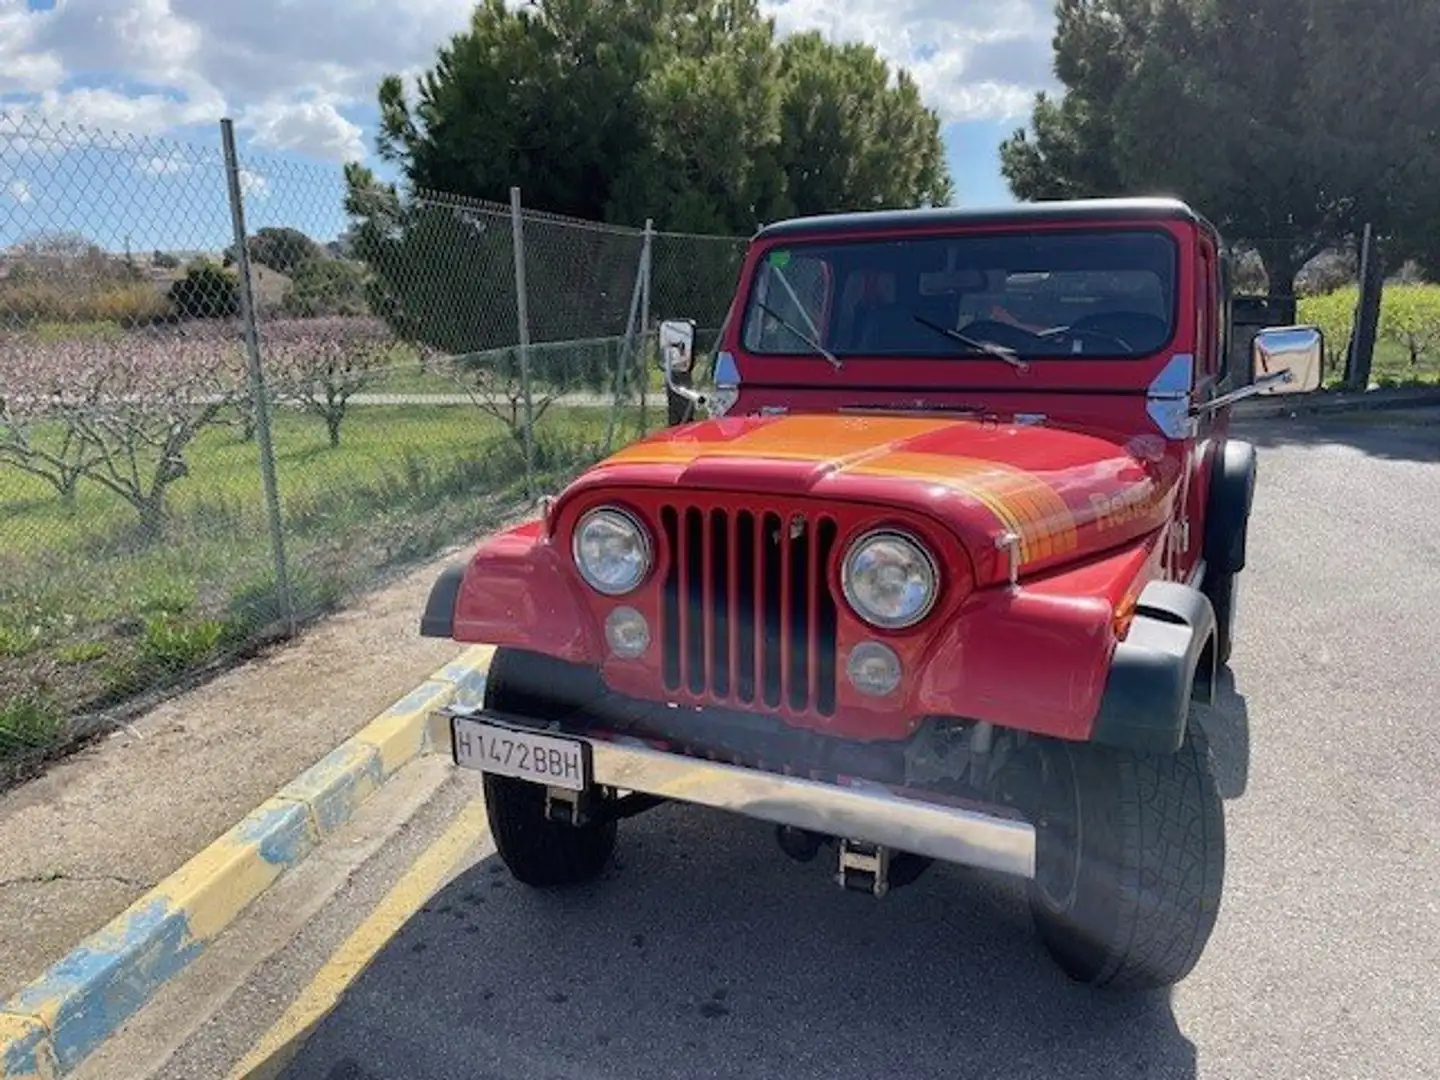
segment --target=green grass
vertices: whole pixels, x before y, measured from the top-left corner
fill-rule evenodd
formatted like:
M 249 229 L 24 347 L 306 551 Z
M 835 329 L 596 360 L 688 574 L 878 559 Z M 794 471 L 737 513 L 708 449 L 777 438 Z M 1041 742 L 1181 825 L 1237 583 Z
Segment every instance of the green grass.
M 65 741 L 70 717 L 124 702 L 238 653 L 274 632 L 280 619 L 256 446 L 228 427 L 204 431 L 186 455 L 190 473 L 171 487 L 169 523 L 162 543 L 144 543 L 136 537 L 137 514 L 125 501 L 90 481 L 82 481 L 72 506 L 65 506 L 43 481 L 0 466 L 0 763 Z M 273 429 L 288 561 L 299 613 L 304 619 L 329 612 L 388 573 L 483 532 L 524 506 L 524 451 L 502 424 L 471 407 L 369 407 L 352 408 L 333 450 L 320 420 L 288 411 L 275 417 Z M 553 491 L 601 453 L 608 410 L 555 408 L 546 413 L 535 430 L 536 465 L 542 489 Z M 632 412 L 617 427 L 616 446 L 640 434 Z M 650 424 L 664 422 L 659 410 L 651 408 Z

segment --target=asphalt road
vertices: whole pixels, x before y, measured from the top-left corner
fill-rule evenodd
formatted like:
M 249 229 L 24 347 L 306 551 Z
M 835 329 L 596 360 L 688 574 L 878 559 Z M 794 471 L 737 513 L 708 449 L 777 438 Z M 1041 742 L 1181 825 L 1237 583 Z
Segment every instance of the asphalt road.
M 623 825 L 619 860 L 603 882 L 561 894 L 535 894 L 515 885 L 492 854 L 469 866 L 402 927 L 310 1036 L 282 1075 L 295 1080 L 559 1080 L 645 1080 L 652 1077 L 911 1078 L 1400 1078 L 1440 1076 L 1440 669 L 1440 425 L 1367 421 L 1246 426 L 1263 451 L 1232 677 L 1218 709 L 1206 714 L 1227 803 L 1228 875 L 1219 926 L 1198 970 L 1171 994 L 1129 999 L 1102 996 L 1068 983 L 1046 959 L 1031 930 L 1017 883 L 945 867 L 879 902 L 837 890 L 825 864 L 797 865 L 781 856 L 766 825 L 669 805 Z M 362 874 L 286 950 L 261 967 L 221 1020 L 198 1033 L 163 1076 L 209 1076 L 201 1064 L 259 1035 L 309 968 L 382 891 Z M 455 776 L 427 810 L 435 820 L 397 836 L 384 859 L 399 867 L 479 786 Z

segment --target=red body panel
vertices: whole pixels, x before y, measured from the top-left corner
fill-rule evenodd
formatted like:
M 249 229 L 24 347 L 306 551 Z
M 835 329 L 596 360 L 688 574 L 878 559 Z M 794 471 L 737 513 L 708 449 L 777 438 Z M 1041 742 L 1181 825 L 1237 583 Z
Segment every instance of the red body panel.
M 1146 389 L 1173 356 L 1196 353 L 1196 385 L 1215 378 L 1215 359 L 1196 343 L 1204 321 L 1204 281 L 1195 273 L 1198 231 L 1186 222 L 1163 221 L 1180 245 L 1179 311 L 1170 345 L 1152 356 L 1121 360 L 1036 360 L 1024 374 L 989 357 L 910 361 L 849 359 L 838 373 L 818 357 L 746 356 L 733 315 L 725 342 L 742 376 L 739 401 L 728 416 L 665 430 L 624 448 L 570 484 L 546 517 L 482 542 L 467 570 L 455 610 L 456 640 L 518 646 L 597 666 L 611 689 L 641 699 L 757 709 L 794 725 L 861 740 L 903 738 L 929 715 L 949 715 L 1076 740 L 1088 737 L 1127 611 L 1150 579 L 1187 580 L 1199 560 L 1199 546 L 1182 538 L 1203 535 L 1204 474 L 1223 420 L 1196 439 L 1166 439 L 1147 411 Z M 864 624 L 840 598 L 841 561 L 851 540 L 880 525 L 901 527 L 921 538 L 939 563 L 941 596 L 930 615 L 912 630 L 886 633 Z M 748 625 L 710 613 L 740 611 L 738 554 L 751 544 L 760 559 L 771 511 L 780 524 L 802 516 L 807 544 L 791 562 L 789 543 L 777 534 L 780 568 L 770 584 L 788 598 L 801 574 L 812 583 L 799 612 L 782 602 L 777 701 L 742 699 Z M 604 598 L 582 584 L 571 558 L 572 529 L 582 513 L 604 503 L 624 506 L 644 522 L 655 543 L 655 564 L 642 586 L 623 598 Z M 887 698 L 863 697 L 844 678 L 844 657 L 862 640 L 883 640 L 899 655 L 906 677 Z M 638 610 L 671 652 L 655 642 L 641 658 L 626 661 L 607 654 L 604 617 L 620 604 Z M 985 419 L 915 410 L 917 399 L 931 406 L 975 405 L 987 411 Z M 756 244 L 747 257 L 736 304 L 767 245 Z M 1017 539 L 1019 584 L 1011 585 L 1007 533 Z M 835 658 L 833 702 L 824 699 L 827 649 Z M 665 668 L 677 648 L 690 679 Z M 833 604 L 833 639 L 816 631 Z M 699 522 L 700 540 L 681 539 L 690 520 Z M 757 571 L 752 611 L 764 603 Z M 753 656 L 766 644 L 757 621 Z M 824 528 L 834 532 L 829 548 L 816 539 Z M 753 522 L 754 540 L 740 534 L 746 520 Z M 689 555 L 671 548 L 699 544 Z

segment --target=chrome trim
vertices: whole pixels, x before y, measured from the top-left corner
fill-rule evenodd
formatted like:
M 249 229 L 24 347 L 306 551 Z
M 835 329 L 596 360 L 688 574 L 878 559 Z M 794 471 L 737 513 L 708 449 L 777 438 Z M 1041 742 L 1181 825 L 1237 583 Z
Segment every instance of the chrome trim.
M 1219 409 L 1234 403 L 1266 392 L 1275 386 L 1290 383 L 1294 380 L 1290 369 L 1283 369 L 1255 379 L 1252 383 L 1201 403 L 1190 410 L 1190 415 L 1196 416 Z
M 628 595 L 641 587 L 655 565 L 655 541 L 646 525 L 637 515 L 619 506 L 608 504 L 603 504 L 586 511 L 576 523 L 571 536 L 572 561 L 584 582 L 599 595 L 613 598 Z M 602 514 L 612 514 L 628 521 L 636 531 L 640 538 L 644 556 L 644 567 L 634 585 L 618 590 L 602 588 L 592 580 L 580 557 L 579 542 L 587 521 Z
M 858 781 L 842 785 L 748 769 L 657 751 L 644 746 L 565 734 L 591 746 L 594 784 L 736 813 L 756 819 L 851 840 L 859 840 L 945 861 L 1031 878 L 1035 877 L 1035 828 L 1028 822 L 930 800 L 922 792 L 900 792 L 882 785 Z M 431 713 L 428 732 L 431 748 L 453 751 L 452 718 L 508 720 L 485 710 L 452 708 Z
M 938 600 L 941 587 L 938 564 L 926 545 L 917 537 L 900 529 L 881 527 L 862 533 L 847 549 L 841 563 L 841 582 L 843 595 L 852 612 L 863 622 L 877 629 L 890 631 L 909 629 L 919 624 L 932 612 Z M 931 586 L 925 605 L 912 617 L 903 621 L 879 621 L 864 613 L 854 599 L 852 585 L 852 567 L 854 558 L 864 545 L 881 538 L 896 540 L 912 548 L 929 570 Z
M 1172 440 L 1194 437 L 1196 425 L 1190 409 L 1190 395 L 1193 389 L 1194 371 L 1194 358 L 1192 353 L 1175 354 L 1147 388 L 1147 413 L 1160 431 Z

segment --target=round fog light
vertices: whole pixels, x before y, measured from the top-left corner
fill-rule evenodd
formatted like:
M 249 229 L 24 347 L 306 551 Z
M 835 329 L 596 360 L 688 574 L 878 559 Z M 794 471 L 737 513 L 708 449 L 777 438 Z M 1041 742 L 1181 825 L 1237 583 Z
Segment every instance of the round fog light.
M 853 687 L 859 692 L 869 696 L 882 697 L 894 692 L 900 684 L 902 672 L 899 658 L 891 648 L 879 642 L 864 642 L 854 648 L 847 661 L 847 675 Z
M 650 633 L 647 621 L 641 613 L 632 607 L 623 606 L 613 609 L 605 620 L 604 628 L 607 642 L 612 652 L 619 657 L 629 659 L 638 657 L 646 651 L 650 642 Z

